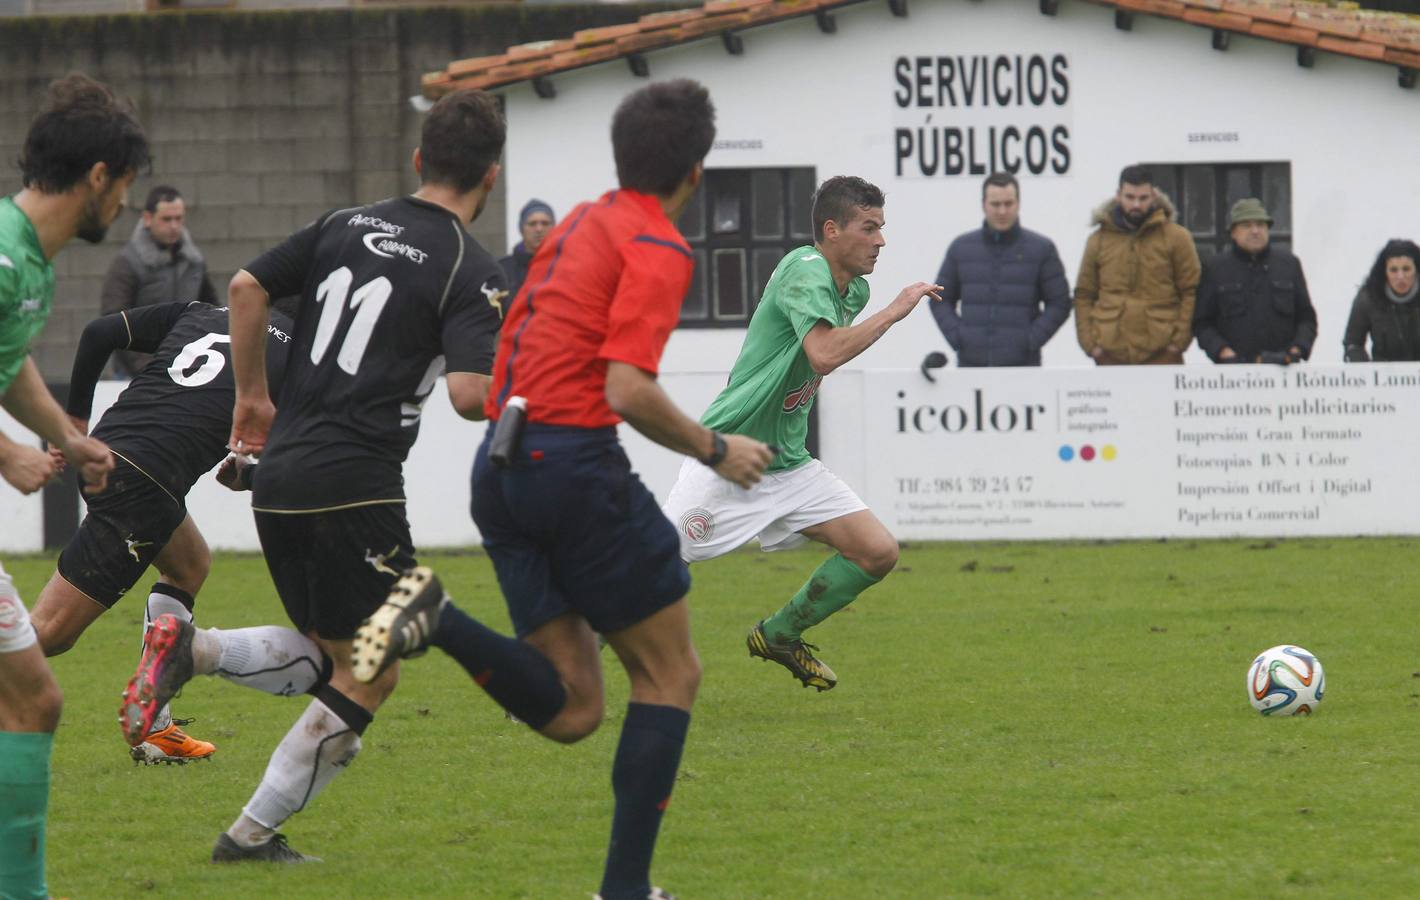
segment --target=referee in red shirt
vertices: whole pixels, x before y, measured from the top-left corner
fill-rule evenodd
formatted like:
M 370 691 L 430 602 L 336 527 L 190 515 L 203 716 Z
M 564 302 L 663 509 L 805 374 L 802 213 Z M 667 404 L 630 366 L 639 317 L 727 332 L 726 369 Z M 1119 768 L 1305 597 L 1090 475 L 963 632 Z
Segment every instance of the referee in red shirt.
M 506 468 L 489 461 L 493 428 L 477 454 L 472 478 L 472 512 L 497 573 L 519 641 L 496 634 L 452 605 L 429 569 L 412 569 L 356 638 L 356 675 L 373 675 L 396 658 L 433 644 L 455 658 L 484 690 L 512 714 L 551 739 L 572 743 L 595 731 L 604 714 L 603 686 L 596 632 L 605 635 L 628 673 L 632 692 L 612 771 L 615 811 L 600 896 L 606 900 L 633 900 L 669 896 L 650 886 L 649 869 L 657 832 L 675 778 L 702 669 L 691 641 L 686 596 L 690 582 L 675 530 L 632 470 L 615 428 L 623 419 L 653 441 L 699 460 L 742 488 L 756 483 L 773 456 L 769 447 L 751 438 L 713 433 L 679 410 L 655 381 L 660 359 L 694 272 L 692 252 L 673 224 L 699 186 L 714 133 L 714 110 L 707 91 L 693 80 L 651 84 L 625 98 L 612 119 L 612 138 L 620 188 L 573 210 L 542 244 L 503 325 L 486 410 L 491 420 L 518 415 L 507 406 L 512 397 L 526 398 L 526 429 Z

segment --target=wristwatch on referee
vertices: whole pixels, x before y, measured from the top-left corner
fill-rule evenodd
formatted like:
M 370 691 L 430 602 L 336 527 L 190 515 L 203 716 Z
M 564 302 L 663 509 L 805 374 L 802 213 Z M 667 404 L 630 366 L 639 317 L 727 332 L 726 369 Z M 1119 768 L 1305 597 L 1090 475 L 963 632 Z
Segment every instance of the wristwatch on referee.
M 727 446 L 724 437 L 718 432 L 712 431 L 712 452 L 707 456 L 699 458 L 699 462 L 709 467 L 714 468 L 724 461 L 727 454 Z

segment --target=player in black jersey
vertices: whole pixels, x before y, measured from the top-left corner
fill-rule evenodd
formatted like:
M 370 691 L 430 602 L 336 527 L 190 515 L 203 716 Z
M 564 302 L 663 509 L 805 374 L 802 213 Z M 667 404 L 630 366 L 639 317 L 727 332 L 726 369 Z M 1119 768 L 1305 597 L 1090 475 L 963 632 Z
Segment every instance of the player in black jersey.
M 334 660 L 334 672 L 277 748 L 256 793 L 214 847 L 212 861 L 302 862 L 312 859 L 291 849 L 275 831 L 292 814 L 304 808 L 360 750 L 362 734 L 398 680 L 397 666 L 371 684 L 357 682 L 351 674 L 351 641 L 362 620 L 381 605 L 401 573 L 416 563 L 404 505 L 402 465 L 417 433 L 422 403 L 445 371 L 452 406 L 469 419 L 481 419 L 505 296 L 504 277 L 496 262 L 464 229 L 480 213 L 498 174 L 506 127 L 494 97 L 467 90 L 444 97 L 428 113 L 413 162 L 422 184 L 416 194 L 325 214 L 238 272 L 229 289 L 237 394 L 230 445 L 235 452 L 261 455 L 252 497 L 258 531 L 274 582 L 292 622 Z M 143 661 L 130 689 L 130 742 L 146 725 L 146 717 L 210 659 L 209 634 L 175 618 L 160 617 L 149 634 Z M 273 409 L 264 376 L 262 335 L 269 296 L 301 295 L 285 381 Z
M 96 381 L 114 350 L 130 349 L 155 355 L 96 424 L 92 434 L 112 447 L 116 466 L 104 491 L 86 496 L 89 512 L 58 560 L 56 571 L 37 599 L 32 619 L 42 647 L 48 657 L 67 651 L 91 623 L 129 591 L 151 563 L 160 572 L 145 605 L 144 630 L 163 612 L 191 621 L 194 599 L 210 571 L 211 553 L 185 506 L 185 497 L 197 480 L 225 457 L 236 385 L 231 371 L 227 309 L 204 304 L 179 302 L 140 307 L 95 319 L 84 328 L 73 366 L 67 412 L 76 427 L 87 434 Z M 183 762 L 212 755 L 214 745 L 189 737 L 164 707 L 131 753 L 136 762 Z M 267 336 L 272 384 L 280 383 L 293 323 L 285 313 L 277 313 Z

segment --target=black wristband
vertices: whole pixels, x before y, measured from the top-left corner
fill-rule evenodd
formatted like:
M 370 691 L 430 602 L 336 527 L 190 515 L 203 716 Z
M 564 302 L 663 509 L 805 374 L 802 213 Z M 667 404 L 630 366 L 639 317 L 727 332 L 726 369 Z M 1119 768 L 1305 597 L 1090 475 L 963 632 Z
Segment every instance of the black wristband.
M 714 468 L 724 461 L 727 454 L 727 446 L 724 438 L 720 433 L 712 431 L 712 451 L 708 456 L 700 458 L 699 462 L 709 467 Z

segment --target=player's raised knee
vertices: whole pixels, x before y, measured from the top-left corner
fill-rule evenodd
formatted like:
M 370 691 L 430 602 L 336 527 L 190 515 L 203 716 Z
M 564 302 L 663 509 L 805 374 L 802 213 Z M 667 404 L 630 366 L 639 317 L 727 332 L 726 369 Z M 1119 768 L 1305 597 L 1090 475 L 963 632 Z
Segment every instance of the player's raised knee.
M 862 560 L 857 563 L 869 574 L 878 578 L 883 578 L 895 568 L 899 557 L 899 545 L 895 538 L 885 533 L 882 537 L 876 540 L 865 549 Z

